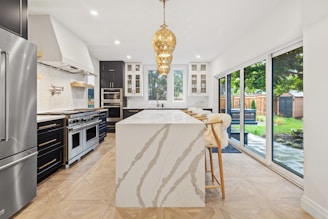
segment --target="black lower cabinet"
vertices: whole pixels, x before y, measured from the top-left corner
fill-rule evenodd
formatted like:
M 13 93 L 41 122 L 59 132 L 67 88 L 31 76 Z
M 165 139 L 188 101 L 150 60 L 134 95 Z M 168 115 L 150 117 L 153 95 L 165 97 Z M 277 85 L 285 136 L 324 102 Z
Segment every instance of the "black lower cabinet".
M 64 119 L 57 119 L 59 120 L 54 120 L 43 122 L 38 122 L 38 147 L 37 170 L 37 182 L 40 182 L 55 172 L 62 167 L 63 163 L 64 153 Z
M 107 122 L 107 132 L 110 133 L 115 133 L 115 128 L 116 122 Z
M 123 109 L 123 117 L 124 119 L 129 117 L 143 110 L 144 109 Z
M 102 110 L 99 114 L 99 118 L 101 121 L 99 124 L 99 143 L 103 141 L 104 141 L 104 139 L 107 135 L 107 126 L 106 122 L 107 116 L 107 111 Z

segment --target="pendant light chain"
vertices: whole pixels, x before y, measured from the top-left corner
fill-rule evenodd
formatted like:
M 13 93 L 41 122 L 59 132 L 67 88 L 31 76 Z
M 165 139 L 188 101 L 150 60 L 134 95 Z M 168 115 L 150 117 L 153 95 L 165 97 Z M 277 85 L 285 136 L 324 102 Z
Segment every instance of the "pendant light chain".
M 164 22 L 163 20 L 164 25 L 166 25 L 165 20 L 166 19 L 165 14 L 165 4 L 166 0 L 163 0 L 163 16 Z

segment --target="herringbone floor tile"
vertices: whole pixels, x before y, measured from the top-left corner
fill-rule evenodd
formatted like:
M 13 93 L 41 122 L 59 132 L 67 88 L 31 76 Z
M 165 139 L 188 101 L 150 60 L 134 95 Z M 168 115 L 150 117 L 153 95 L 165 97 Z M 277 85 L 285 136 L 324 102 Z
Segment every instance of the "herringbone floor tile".
M 73 165 L 68 169 L 63 168 L 38 185 L 37 196 L 29 205 L 13 217 L 17 219 L 122 219 L 244 219 L 308 219 L 313 218 L 300 208 L 300 201 L 303 191 L 283 178 L 244 154 L 223 154 L 223 158 L 226 192 L 226 199 L 222 200 L 220 194 L 217 190 L 206 190 L 206 206 L 202 208 L 149 208 L 145 209 L 135 208 L 115 208 L 115 134 L 109 134 L 103 143 L 95 150 Z

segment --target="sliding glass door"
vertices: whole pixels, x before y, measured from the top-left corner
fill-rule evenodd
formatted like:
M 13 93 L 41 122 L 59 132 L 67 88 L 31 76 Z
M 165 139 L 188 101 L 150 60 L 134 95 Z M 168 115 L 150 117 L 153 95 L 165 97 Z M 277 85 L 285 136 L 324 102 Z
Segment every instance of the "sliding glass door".
M 227 95 L 228 99 L 227 108 L 227 113 L 231 114 L 232 119 L 230 133 L 229 133 L 231 140 L 232 140 L 239 143 L 240 141 L 240 106 L 241 101 L 240 92 L 240 72 L 239 70 L 227 75 L 227 88 L 228 92 Z
M 266 61 L 264 60 L 251 65 L 244 68 L 244 144 L 245 148 L 265 158 L 266 154 Z
M 303 167 L 304 158 L 303 147 L 303 47 L 296 48 L 298 44 L 289 49 L 287 48 L 275 54 L 268 54 L 267 59 L 262 60 L 250 65 L 240 66 L 240 70 L 228 73 L 223 77 L 219 79 L 219 112 L 231 114 L 232 119 L 231 127 L 228 130 L 231 144 L 247 151 L 253 156 L 295 181 L 299 183 L 304 174 Z
M 303 162 L 304 158 L 303 149 L 303 48 L 301 47 L 272 58 L 272 64 L 273 102 L 273 121 L 272 125 L 273 135 L 273 141 L 272 158 L 273 162 L 285 168 L 302 177 L 304 173 L 303 168 Z

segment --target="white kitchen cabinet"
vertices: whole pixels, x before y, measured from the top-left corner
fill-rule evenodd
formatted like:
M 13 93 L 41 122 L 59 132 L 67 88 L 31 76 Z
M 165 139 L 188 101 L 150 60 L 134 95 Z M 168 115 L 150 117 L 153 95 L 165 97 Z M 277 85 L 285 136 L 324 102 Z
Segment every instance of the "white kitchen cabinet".
M 143 94 L 142 84 L 143 82 L 143 77 L 142 64 L 140 63 L 126 63 L 125 66 L 125 96 L 142 96 Z
M 189 66 L 189 82 L 188 86 L 189 88 L 188 90 L 189 96 L 207 96 L 208 94 L 208 64 L 206 63 L 190 63 Z

